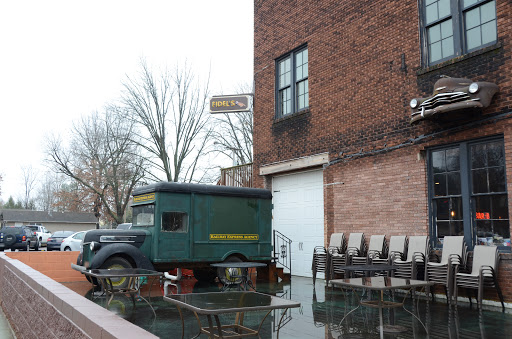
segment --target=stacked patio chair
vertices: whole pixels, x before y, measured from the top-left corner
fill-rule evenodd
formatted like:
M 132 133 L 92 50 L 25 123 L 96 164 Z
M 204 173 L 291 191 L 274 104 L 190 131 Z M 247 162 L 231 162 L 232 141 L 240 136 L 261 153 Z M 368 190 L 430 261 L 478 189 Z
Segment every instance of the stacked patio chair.
M 473 258 L 472 269 L 470 273 L 455 273 L 454 286 L 455 284 L 454 294 L 455 304 L 457 301 L 458 287 L 463 287 L 469 289 L 478 289 L 477 303 L 480 310 L 482 306 L 483 292 L 484 287 L 494 287 L 496 290 L 501 302 L 503 311 L 504 309 L 504 300 L 498 281 L 498 274 L 499 258 L 498 248 L 495 246 L 476 245 L 473 254 Z M 471 304 L 471 297 L 467 290 L 466 292 Z
M 371 235 L 369 242 L 368 249 L 365 256 L 353 256 L 351 265 L 363 265 L 370 264 L 374 258 L 383 258 L 386 254 L 386 246 L 385 235 Z M 356 271 L 355 276 L 362 275 L 361 272 Z
M 338 253 L 331 253 L 330 258 L 329 269 L 330 273 L 329 277 L 333 277 L 335 273 L 340 273 L 344 274 L 346 272 L 340 268 L 341 266 L 350 265 L 353 257 L 358 256 L 365 256 L 365 248 L 364 233 L 351 233 L 347 243 L 346 250 Z
M 383 257 L 375 257 L 371 258 L 371 264 L 376 265 L 392 265 L 392 258 L 400 259 L 404 261 L 407 248 L 407 236 L 390 236 L 389 246 L 387 249 L 387 256 Z M 377 272 L 376 273 L 377 276 L 383 273 Z
M 406 260 L 400 257 L 398 253 L 391 257 L 393 265 L 398 266 L 397 270 L 393 273 L 395 277 L 409 279 L 418 279 L 418 274 L 423 270 L 424 273 L 424 266 L 430 251 L 428 240 L 429 242 L 429 236 L 410 236 L 409 240 Z
M 315 285 L 317 272 L 325 272 L 325 279 L 329 281 L 329 276 L 330 271 L 328 270 L 330 261 L 330 257 L 332 253 L 340 253 L 345 251 L 345 240 L 344 233 L 332 233 L 330 239 L 329 246 L 326 248 L 322 246 L 318 246 L 314 248 L 313 258 L 312 263 L 313 281 L 313 285 Z
M 447 299 L 449 304 L 453 293 L 453 282 L 454 276 L 457 266 L 464 268 L 466 263 L 467 255 L 467 247 L 464 240 L 464 236 L 445 236 L 443 240 L 443 244 L 441 260 L 440 262 L 436 262 L 428 261 L 426 264 L 426 280 L 432 282 L 435 284 L 440 284 L 444 286 Z M 431 288 L 427 288 L 427 296 L 430 289 Z M 434 299 L 434 295 L 432 292 L 432 296 Z

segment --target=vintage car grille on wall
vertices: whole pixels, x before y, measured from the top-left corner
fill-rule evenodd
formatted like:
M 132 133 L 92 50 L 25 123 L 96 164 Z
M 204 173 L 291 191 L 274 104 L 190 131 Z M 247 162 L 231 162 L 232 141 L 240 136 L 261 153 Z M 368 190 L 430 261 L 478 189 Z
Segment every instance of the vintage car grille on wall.
M 431 98 L 426 100 L 419 105 L 420 111 L 422 108 L 426 109 L 432 109 L 439 106 L 453 103 L 461 101 L 471 100 L 470 96 L 466 93 L 462 92 L 454 92 L 452 93 L 439 93 Z M 474 100 L 479 100 L 478 98 Z

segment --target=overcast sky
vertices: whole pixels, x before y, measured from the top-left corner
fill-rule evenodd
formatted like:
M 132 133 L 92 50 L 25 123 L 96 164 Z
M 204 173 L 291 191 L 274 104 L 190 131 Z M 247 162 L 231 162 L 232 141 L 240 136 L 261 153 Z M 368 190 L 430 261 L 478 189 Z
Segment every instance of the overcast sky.
M 9 196 L 21 197 L 23 190 L 21 168 L 31 166 L 37 169 L 41 178 L 45 170 L 43 166 L 45 137 L 52 133 L 66 135 L 73 121 L 103 107 L 108 102 L 118 98 L 125 75 L 132 75 L 137 71 L 140 58 L 144 57 L 150 65 L 163 68 L 187 60 L 201 77 L 211 66 L 212 94 L 230 94 L 240 84 L 252 81 L 253 63 L 253 0 L 189 0 L 185 1 L 163 0 L 117 1 L 109 0 L 95 1 L 13 0 L 0 3 L 0 169 L 3 179 L 0 199 L 7 200 Z

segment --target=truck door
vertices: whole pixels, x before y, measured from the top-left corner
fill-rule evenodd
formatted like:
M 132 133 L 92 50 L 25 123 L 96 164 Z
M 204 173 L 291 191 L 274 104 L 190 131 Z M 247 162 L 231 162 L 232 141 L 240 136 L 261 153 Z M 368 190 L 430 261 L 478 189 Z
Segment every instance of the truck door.
M 160 209 L 161 214 L 160 227 L 158 241 L 158 260 L 164 260 L 179 261 L 179 259 L 188 259 L 190 255 L 189 253 L 190 247 L 189 233 L 190 233 L 190 220 L 189 206 L 187 202 L 190 199 L 185 199 L 171 199 L 161 204 Z

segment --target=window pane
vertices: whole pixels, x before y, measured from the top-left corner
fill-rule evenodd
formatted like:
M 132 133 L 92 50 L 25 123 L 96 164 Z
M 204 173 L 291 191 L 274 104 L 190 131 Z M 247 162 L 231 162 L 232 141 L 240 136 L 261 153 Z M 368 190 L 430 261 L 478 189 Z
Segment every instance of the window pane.
M 485 245 L 489 242 L 491 245 L 493 241 L 492 236 L 493 235 L 491 221 L 489 220 L 477 220 L 476 223 L 476 228 L 477 232 L 478 242 L 484 245 Z M 484 238 L 486 239 L 481 239 Z
M 286 88 L 286 89 L 280 91 L 279 94 L 279 102 L 280 112 L 282 115 L 289 114 L 291 111 L 291 103 L 290 105 L 291 97 L 290 99 L 291 94 L 291 90 L 290 88 Z
M 180 212 L 162 212 L 162 231 L 169 232 L 186 232 L 188 227 L 188 217 L 186 213 Z
M 439 3 L 439 18 L 442 18 L 446 16 L 450 15 L 451 11 L 450 10 L 450 0 L 440 0 Z
M 489 192 L 487 182 L 487 170 L 483 169 L 479 169 L 481 170 L 473 170 L 472 173 L 473 193 L 485 193 Z
M 443 58 L 450 57 L 448 56 L 454 55 L 454 46 L 453 37 L 452 37 L 442 40 L 442 48 Z
M 441 35 L 442 39 L 445 39 L 453 36 L 453 31 L 452 20 L 450 19 L 451 20 L 447 20 L 441 23 Z
M 482 44 L 485 44 L 493 42 L 497 40 L 496 21 L 492 21 L 482 25 Z
M 481 11 L 481 22 L 484 23 L 495 20 L 496 18 L 496 14 L 495 1 L 492 1 L 485 4 L 480 7 Z
M 436 210 L 437 212 L 436 216 L 436 220 L 449 220 L 450 218 L 450 199 L 436 199 L 437 206 Z
M 505 178 L 505 172 L 504 167 L 497 167 L 493 168 L 489 168 L 489 192 L 502 192 L 506 191 Z
M 437 222 L 437 237 L 439 238 L 450 235 L 450 226 L 449 222 Z
M 471 165 L 472 169 L 475 169 L 482 168 L 486 167 L 487 162 L 487 158 L 486 145 L 484 144 L 476 144 L 478 145 L 473 145 L 471 148 Z
M 432 164 L 434 173 L 446 172 L 445 159 L 445 152 L 444 150 L 442 151 L 436 151 L 432 152 Z
M 437 3 L 432 3 L 434 4 L 428 5 L 426 7 L 426 22 L 427 24 L 437 20 L 438 18 L 438 12 Z
M 491 217 L 491 196 L 479 196 L 474 198 L 475 204 L 475 219 L 478 220 L 489 220 Z
M 447 173 L 448 193 L 448 195 L 460 195 L 461 191 L 460 177 L 460 173 L 458 172 L 453 172 L 451 173 Z
M 509 218 L 508 209 L 508 200 L 506 195 L 496 195 L 498 196 L 493 196 L 491 197 L 492 205 L 491 218 L 494 219 L 507 219 Z
M 428 35 L 430 44 L 432 44 L 441 40 L 441 27 L 440 25 L 436 25 L 431 27 L 428 29 Z
M 466 35 L 467 39 L 467 49 L 470 50 L 482 45 L 481 37 L 481 33 L 479 27 L 475 28 L 467 31 Z
M 464 231 L 463 222 L 461 221 L 452 221 L 450 224 L 451 227 L 450 228 L 451 233 L 450 235 L 456 236 L 460 236 L 464 235 Z
M 457 171 L 460 169 L 460 165 L 459 148 L 452 148 L 454 149 L 450 149 L 446 150 L 446 170 L 449 171 Z
M 462 199 L 460 198 L 451 198 L 450 218 L 450 220 L 454 221 L 463 219 L 462 208 Z
M 499 246 L 510 246 L 510 228 L 508 220 L 506 221 L 494 221 L 493 223 L 494 239 L 494 245 Z M 509 240 L 507 245 L 505 240 Z
M 464 0 L 463 5 L 464 3 L 464 8 L 468 7 L 469 6 L 478 2 L 480 0 Z
M 487 152 L 487 165 L 490 166 L 504 166 L 504 151 L 502 145 L 502 143 L 498 142 L 494 142 L 492 143 L 488 143 L 486 144 Z
M 290 73 L 290 59 L 288 58 L 279 63 L 279 75 L 280 73 L 279 80 L 279 87 L 282 88 L 290 85 L 290 78 L 291 80 Z
M 436 61 L 442 59 L 441 44 L 441 42 L 436 42 L 438 43 L 431 44 L 429 47 L 429 58 L 431 62 L 435 62 Z
M 466 12 L 465 16 L 466 24 L 466 29 L 468 30 L 475 27 L 479 26 L 481 24 L 480 19 L 480 8 L 478 7 L 474 9 Z
M 444 174 L 438 174 L 434 175 L 434 196 L 445 196 L 447 195 L 446 184 L 446 175 Z
M 298 99 L 297 97 L 298 108 L 299 110 L 304 108 L 307 107 L 307 100 L 308 94 L 307 90 L 308 88 L 307 83 L 308 85 L 308 81 L 307 79 L 297 84 L 297 91 Z

